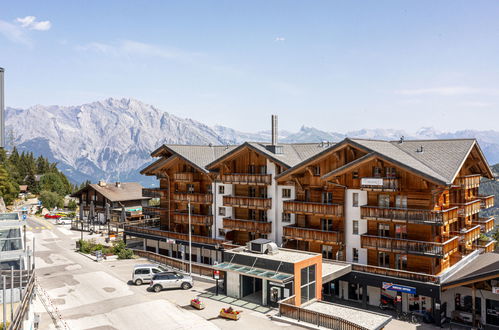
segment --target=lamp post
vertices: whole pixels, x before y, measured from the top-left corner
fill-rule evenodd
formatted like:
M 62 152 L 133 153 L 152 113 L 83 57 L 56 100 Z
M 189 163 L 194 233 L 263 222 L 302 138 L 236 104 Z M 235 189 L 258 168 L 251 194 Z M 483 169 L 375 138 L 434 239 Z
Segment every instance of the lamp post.
M 192 273 L 192 246 L 191 227 L 191 206 L 190 199 L 188 199 L 188 221 L 189 245 L 189 275 L 193 274 Z

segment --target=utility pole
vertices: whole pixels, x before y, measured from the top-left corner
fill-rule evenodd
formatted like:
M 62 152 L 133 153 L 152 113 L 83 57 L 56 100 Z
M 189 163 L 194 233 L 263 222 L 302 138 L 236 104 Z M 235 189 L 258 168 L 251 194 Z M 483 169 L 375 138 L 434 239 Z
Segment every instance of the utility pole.
M 188 220 L 189 244 L 189 275 L 193 274 L 192 273 L 192 245 L 191 226 L 191 208 L 190 197 L 188 200 Z

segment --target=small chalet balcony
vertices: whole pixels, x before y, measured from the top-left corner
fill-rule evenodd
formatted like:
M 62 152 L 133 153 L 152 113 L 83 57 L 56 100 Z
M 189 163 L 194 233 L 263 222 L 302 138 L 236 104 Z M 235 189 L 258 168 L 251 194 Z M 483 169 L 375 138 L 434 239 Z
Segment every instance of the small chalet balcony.
M 223 196 L 223 206 L 242 208 L 246 208 L 261 209 L 265 210 L 271 208 L 272 200 L 271 198 L 252 197 L 244 196 Z
M 451 232 L 452 235 L 456 235 L 460 236 L 460 243 L 463 244 L 472 244 L 473 241 L 477 240 L 480 236 L 481 232 L 481 228 L 480 225 L 476 225 L 470 228 L 465 228 L 462 230 L 458 232 Z
M 353 263 L 351 266 L 353 271 L 358 272 L 369 273 L 384 276 L 395 277 L 400 278 L 422 282 L 439 283 L 440 281 L 440 276 L 430 275 L 425 273 L 421 273 L 395 269 L 375 266 L 370 265 L 366 265 Z
M 168 208 L 161 207 L 157 206 L 146 206 L 142 207 L 142 212 L 145 216 L 146 215 L 153 217 L 157 217 L 166 216 L 168 212 Z
M 213 222 L 213 217 L 208 215 L 196 214 L 191 214 L 191 225 L 207 226 L 211 226 Z M 188 213 L 186 212 L 174 212 L 173 215 L 173 222 L 179 224 L 188 224 L 189 222 Z
M 187 172 L 180 172 L 178 173 L 174 173 L 172 177 L 173 180 L 179 182 L 192 182 L 196 181 L 200 179 L 200 177 L 199 173 Z
M 399 221 L 418 224 L 442 225 L 456 221 L 458 218 L 458 208 L 455 207 L 440 211 L 429 210 L 425 209 L 412 209 L 374 206 L 367 206 L 361 206 L 361 218 L 368 220 L 386 221 L 399 222 Z
M 187 234 L 168 231 L 155 228 L 151 227 L 135 226 L 131 225 L 129 226 L 125 225 L 124 230 L 126 235 L 149 238 L 152 237 L 159 238 L 163 238 L 175 240 L 179 240 L 187 242 L 189 241 L 189 235 Z M 228 243 L 227 241 L 198 235 L 191 235 L 192 239 L 192 242 L 199 243 L 214 245 Z
M 175 201 L 182 202 L 186 202 L 190 201 L 191 203 L 204 204 L 211 204 L 213 200 L 213 197 L 211 193 L 204 193 L 184 192 L 175 192 L 173 195 L 173 200 Z
M 143 197 L 158 198 L 162 198 L 166 196 L 167 194 L 168 189 L 166 188 L 143 188 L 142 191 L 142 195 Z
M 497 241 L 493 240 L 489 241 L 479 241 L 475 244 L 473 244 L 473 248 L 476 249 L 482 249 L 484 254 L 485 253 L 494 252 Z
M 481 217 L 477 219 L 472 221 L 472 224 L 475 225 L 480 225 L 482 234 L 483 233 L 488 233 L 494 229 L 495 225 L 495 218 L 492 216 L 488 217 Z
M 471 216 L 480 212 L 481 208 L 481 203 L 482 203 L 480 199 L 476 199 L 465 203 L 452 203 L 452 206 L 459 207 L 458 214 L 461 217 L 466 217 Z
M 314 202 L 309 202 L 294 200 L 289 201 L 283 201 L 283 211 L 288 213 L 303 214 L 313 215 L 330 216 L 340 217 L 343 216 L 343 205 L 339 204 Z
M 399 187 L 399 178 L 381 178 L 369 177 L 361 178 L 361 189 L 368 191 L 398 191 Z
M 272 229 L 272 223 L 269 221 L 247 220 L 243 219 L 235 219 L 227 217 L 223 219 L 223 229 L 242 231 L 257 233 L 268 234 L 266 233 L 271 233 Z
M 459 243 L 459 236 L 450 237 L 441 237 L 440 242 L 420 241 L 387 237 L 364 234 L 361 237 L 361 247 L 364 248 L 397 253 L 404 253 L 408 254 L 432 256 L 441 258 L 446 256 L 451 253 L 457 251 Z
M 230 184 L 253 185 L 270 185 L 272 181 L 272 178 L 270 174 L 257 174 L 235 173 L 225 174 L 221 175 L 221 180 L 223 183 Z
M 493 207 L 494 207 L 494 200 L 495 196 L 494 195 L 490 195 L 488 196 L 479 196 L 479 198 L 481 202 L 481 209 L 487 209 Z
M 456 178 L 454 186 L 458 186 L 462 189 L 465 189 L 478 188 L 480 184 L 481 175 L 480 174 L 476 174 L 474 175 L 470 175 Z
M 319 229 L 299 227 L 297 226 L 283 226 L 283 236 L 288 239 L 299 240 L 314 242 L 324 244 L 330 244 L 337 245 L 342 244 L 343 238 L 342 233 L 335 231 L 326 231 Z

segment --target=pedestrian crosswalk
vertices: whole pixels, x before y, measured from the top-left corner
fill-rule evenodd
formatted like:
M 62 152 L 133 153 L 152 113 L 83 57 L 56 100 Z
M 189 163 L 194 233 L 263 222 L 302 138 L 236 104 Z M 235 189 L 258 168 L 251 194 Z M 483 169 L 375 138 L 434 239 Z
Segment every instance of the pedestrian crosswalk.
M 34 227 L 28 226 L 26 226 L 26 229 L 29 230 L 40 230 L 49 229 L 49 227 L 41 226 Z

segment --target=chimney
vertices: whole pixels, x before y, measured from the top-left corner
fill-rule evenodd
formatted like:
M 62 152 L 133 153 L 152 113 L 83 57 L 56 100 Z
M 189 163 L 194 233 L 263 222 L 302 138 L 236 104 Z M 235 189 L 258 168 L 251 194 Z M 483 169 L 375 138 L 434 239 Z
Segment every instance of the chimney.
M 121 182 L 117 181 L 115 184 L 116 187 L 119 188 L 121 187 Z
M 98 185 L 101 187 L 105 187 L 106 186 L 106 182 L 103 180 L 99 180 Z
M 277 115 L 272 115 L 271 118 L 271 126 L 272 142 L 272 146 L 273 146 L 277 145 L 278 139 L 278 130 Z
M 5 118 L 4 99 L 4 69 L 0 67 L 0 148 L 5 148 Z

